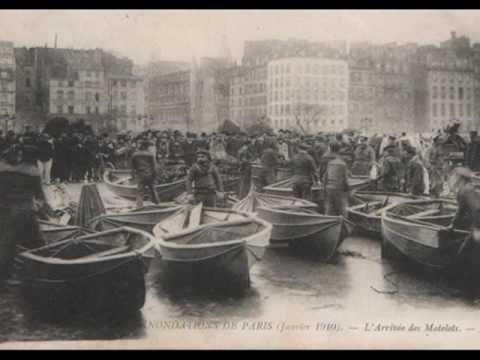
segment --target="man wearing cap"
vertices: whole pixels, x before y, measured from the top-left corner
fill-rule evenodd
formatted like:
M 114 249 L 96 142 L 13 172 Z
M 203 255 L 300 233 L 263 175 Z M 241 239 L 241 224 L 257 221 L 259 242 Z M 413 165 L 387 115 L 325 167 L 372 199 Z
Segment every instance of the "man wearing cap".
M 431 148 L 427 151 L 426 155 L 427 165 L 429 173 L 430 185 L 430 193 L 432 197 L 437 198 L 439 197 L 443 189 L 444 182 L 443 181 L 443 177 L 445 161 L 445 154 L 441 147 L 441 137 L 436 137 Z
M 183 144 L 183 148 L 185 163 L 188 167 L 192 166 L 195 161 L 196 155 L 196 149 L 197 151 L 196 145 L 193 140 L 193 136 L 191 133 L 187 133 L 186 141 Z
M 470 141 L 467 145 L 465 153 L 465 165 L 469 168 L 474 171 L 480 171 L 480 140 L 477 131 L 470 131 Z
M 276 169 L 279 163 L 279 159 L 278 154 L 276 150 L 276 145 L 273 140 L 268 139 L 268 140 L 264 142 L 264 149 L 260 159 L 262 168 L 259 177 L 259 191 L 262 191 L 263 187 L 270 185 L 276 181 Z
M 360 175 L 368 175 L 369 171 L 371 167 L 376 161 L 375 157 L 375 153 L 372 147 L 368 143 L 368 138 L 363 136 L 362 135 L 359 146 L 355 149 L 354 154 L 354 159 L 352 169 L 352 173 Z
M 211 163 L 211 157 L 209 151 L 204 149 L 198 149 L 196 155 L 196 163 L 191 166 L 186 179 L 186 188 L 188 195 L 188 202 L 197 204 L 202 202 L 204 206 L 212 207 L 216 207 L 217 193 L 221 201 L 224 197 L 223 183 L 217 168 L 214 164 Z
M 155 157 L 148 149 L 151 142 L 145 139 L 140 142 L 139 148 L 133 155 L 131 160 L 132 176 L 137 180 L 137 193 L 136 200 L 138 209 L 143 206 L 144 190 L 148 188 L 152 202 L 156 204 L 160 202 L 158 195 L 155 190 L 155 183 L 157 175 L 157 169 Z
M 314 158 L 307 151 L 311 148 L 305 142 L 299 145 L 299 152 L 294 157 L 292 161 L 293 169 L 293 195 L 299 198 L 311 200 L 311 191 L 313 183 L 318 181 L 317 176 L 317 170 Z
M 382 176 L 383 188 L 385 191 L 396 192 L 400 191 L 400 181 L 402 174 L 402 167 L 400 159 L 396 155 L 396 146 L 391 145 L 384 148 L 384 152 L 385 154 L 382 163 L 382 170 L 381 168 Z
M 408 160 L 406 176 L 406 188 L 407 192 L 411 194 L 420 196 L 424 194 L 425 190 L 423 167 L 415 148 L 411 147 L 406 147 L 406 155 Z
M 324 176 L 325 202 L 325 214 L 336 216 L 341 215 L 346 216 L 346 211 L 348 203 L 348 194 L 349 190 L 348 179 L 348 169 L 347 165 L 340 155 L 341 145 L 337 142 L 333 142 L 330 146 L 331 157 L 334 158 L 328 162 Z

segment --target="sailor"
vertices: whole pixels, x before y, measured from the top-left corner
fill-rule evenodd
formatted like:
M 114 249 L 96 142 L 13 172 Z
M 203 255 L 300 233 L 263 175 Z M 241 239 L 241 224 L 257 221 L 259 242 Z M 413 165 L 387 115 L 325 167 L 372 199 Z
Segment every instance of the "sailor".
M 217 196 L 221 202 L 225 198 L 222 180 L 216 166 L 211 161 L 211 157 L 209 151 L 201 148 L 202 149 L 197 150 L 196 163 L 191 166 L 186 179 L 186 187 L 188 195 L 188 202 L 194 204 L 203 203 L 204 206 L 212 207 L 216 207 Z
M 145 188 L 147 188 L 152 201 L 157 205 L 160 201 L 158 195 L 155 190 L 155 185 L 157 174 L 157 166 L 154 154 L 151 153 L 148 149 L 150 145 L 150 141 L 143 139 L 140 143 L 139 149 L 133 154 L 131 161 L 132 175 L 137 180 L 137 192 L 136 199 L 137 207 L 139 208 L 143 207 L 143 201 Z
M 391 192 L 396 192 L 400 191 L 400 179 L 402 172 L 402 167 L 400 159 L 396 155 L 396 146 L 391 145 L 384 148 L 385 156 L 382 163 L 382 172 L 383 190 Z
M 261 191 L 265 187 L 275 182 L 276 178 L 276 169 L 279 163 L 279 159 L 278 155 L 274 141 L 269 139 L 265 140 L 263 145 L 264 149 L 260 159 L 262 168 L 259 175 L 259 185 L 260 189 L 257 190 Z
M 23 147 L 15 146 L 9 150 L 4 161 L 0 162 L 0 262 L 0 278 L 6 279 L 11 275 L 13 262 L 17 247 L 34 248 L 44 245 L 36 215 L 37 210 L 45 210 L 48 214 L 52 212 L 42 188 L 40 173 L 36 165 L 38 149 L 33 146 L 27 145 Z
M 341 145 L 334 141 L 330 146 L 331 156 L 334 158 L 328 162 L 324 176 L 325 196 L 325 214 L 336 216 L 341 215 L 346 216 L 346 211 L 348 203 L 348 194 L 349 190 L 348 179 L 348 170 L 347 165 L 340 155 Z
M 432 197 L 437 198 L 439 197 L 443 189 L 443 177 L 445 161 L 445 154 L 441 147 L 441 143 L 442 141 L 440 137 L 436 137 L 431 148 L 429 150 L 426 155 L 429 173 L 430 185 L 430 193 Z
M 424 169 L 415 148 L 408 146 L 406 149 L 406 154 L 408 161 L 407 165 L 406 178 L 406 186 L 407 192 L 411 194 L 420 196 L 424 194 L 425 190 L 424 177 Z
M 243 199 L 248 193 L 250 189 L 251 185 L 251 163 L 254 159 L 253 149 L 252 148 L 253 146 L 250 140 L 246 139 L 241 147 L 238 152 L 237 157 L 240 163 L 240 175 L 239 194 L 239 199 Z
M 317 169 L 314 158 L 307 152 L 310 148 L 309 144 L 302 143 L 299 147 L 299 152 L 294 157 L 292 161 L 293 169 L 293 195 L 299 198 L 311 200 L 311 195 L 312 185 L 318 181 L 317 176 Z
M 376 161 L 375 156 L 375 152 L 372 147 L 368 143 L 368 138 L 363 136 L 362 135 L 359 146 L 355 149 L 354 154 L 354 159 L 352 169 L 352 173 L 362 175 L 368 175 L 371 167 Z

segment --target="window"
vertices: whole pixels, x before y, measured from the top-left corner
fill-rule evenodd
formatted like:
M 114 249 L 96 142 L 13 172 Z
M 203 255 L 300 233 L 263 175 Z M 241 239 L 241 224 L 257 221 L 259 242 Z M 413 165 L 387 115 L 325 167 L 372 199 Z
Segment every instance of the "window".
M 91 77 L 91 72 L 89 71 L 86 72 L 86 77 Z
M 95 93 L 95 101 L 98 102 L 100 101 L 100 97 L 99 93 Z
M 99 114 L 99 109 L 97 105 L 95 108 L 95 114 L 99 115 L 97 114 Z
M 89 106 L 87 106 L 86 109 L 87 114 L 91 114 L 91 107 Z
M 26 87 L 31 87 L 31 80 L 30 78 L 26 78 L 25 83 Z
M 74 81 L 73 80 L 69 80 L 68 83 L 68 87 L 74 87 Z
M 123 100 L 127 100 L 127 93 L 125 92 L 121 92 L 121 99 Z
M 63 107 L 62 105 L 58 105 L 57 108 L 57 113 L 62 114 L 63 112 Z
M 64 94 L 63 90 L 57 90 L 57 99 L 63 99 L 64 95 Z
M 69 91 L 68 94 L 68 99 L 70 100 L 74 100 L 75 95 L 73 91 Z
M 437 105 L 438 104 L 434 103 L 432 105 L 432 115 L 433 117 L 437 117 Z
M 68 106 L 68 113 L 70 114 L 74 114 L 74 107 L 72 106 Z
M 445 104 L 443 103 L 441 103 L 440 108 L 441 116 L 444 117 L 445 117 Z
M 450 88 L 450 98 L 452 101 L 455 97 L 455 90 L 453 86 L 451 87 Z
M 112 85 L 112 86 L 116 87 L 114 86 L 117 86 L 117 80 L 113 80 Z
M 120 110 L 121 108 L 120 112 L 121 110 L 121 114 L 126 115 L 127 113 L 127 109 L 126 105 L 121 105 Z
M 445 99 L 446 95 L 446 90 L 445 86 L 443 86 L 441 87 L 441 91 L 440 95 L 442 99 Z
M 450 117 L 455 117 L 455 106 L 452 102 L 450 105 Z
M 463 100 L 463 94 L 464 96 L 463 87 L 459 87 L 458 90 L 458 98 L 459 100 Z
M 472 108 L 471 103 L 468 103 L 467 106 L 467 116 L 470 117 L 472 116 Z
M 463 103 L 459 103 L 461 104 L 458 104 L 459 111 L 458 112 L 460 117 L 463 117 L 464 113 Z
M 126 87 L 127 85 L 127 81 L 125 80 L 121 80 L 121 85 L 122 87 Z

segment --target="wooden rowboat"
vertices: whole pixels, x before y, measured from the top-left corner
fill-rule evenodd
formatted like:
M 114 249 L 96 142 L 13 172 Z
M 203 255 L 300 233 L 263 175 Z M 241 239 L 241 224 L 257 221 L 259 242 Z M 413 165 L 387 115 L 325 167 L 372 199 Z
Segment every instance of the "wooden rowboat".
M 268 244 L 272 227 L 266 222 L 258 218 L 230 210 L 218 209 L 202 209 L 200 216 L 195 206 L 189 222 L 183 216 L 178 217 L 174 216 L 159 223 L 153 230 L 158 242 L 159 250 L 166 265 L 167 277 L 170 283 L 176 286 L 193 286 L 203 291 L 242 291 L 250 286 L 250 267 L 257 261 L 261 260 Z M 194 225 L 203 222 L 203 225 Z
M 383 209 L 392 205 L 411 200 L 419 199 L 421 198 L 412 195 L 399 193 L 379 192 L 372 192 L 364 191 L 360 192 L 354 192 L 354 193 L 350 201 L 358 204 L 347 208 L 347 218 L 354 224 L 356 228 L 369 234 L 377 238 L 381 238 L 381 216 Z
M 293 196 L 293 177 L 283 180 L 265 187 L 263 189 L 266 193 L 279 196 Z M 349 182 L 350 190 L 354 190 L 358 189 L 367 188 L 371 185 L 371 181 L 368 177 L 360 176 L 356 176 L 354 177 L 350 177 L 348 181 Z M 312 201 L 317 202 L 323 201 L 324 197 L 324 190 L 322 185 L 314 185 L 312 188 Z
M 145 284 L 144 275 L 150 258 L 154 256 L 155 238 L 147 233 L 133 228 L 123 227 L 117 229 L 70 238 L 20 253 L 16 258 L 19 276 L 22 281 L 21 290 L 32 307 L 44 315 L 59 316 L 88 313 L 101 313 L 115 311 L 125 312 L 136 311 L 142 308 L 145 300 Z
M 107 170 L 104 174 L 103 179 L 107 188 L 114 194 L 123 198 L 135 200 L 137 191 L 137 186 L 131 175 L 131 170 Z M 161 201 L 172 201 L 185 190 L 185 179 L 181 179 L 174 182 L 156 185 L 155 189 Z
M 113 229 L 124 226 L 126 226 L 152 233 L 153 228 L 156 224 L 170 216 L 182 208 L 182 206 L 178 205 L 172 206 L 170 203 L 164 206 L 160 205 L 156 205 L 133 210 L 123 213 L 107 213 L 94 218 L 88 223 L 88 227 L 96 231 L 101 231 Z
M 310 201 L 303 199 L 293 197 L 289 197 L 274 195 L 266 193 L 260 193 L 256 192 L 251 189 L 248 195 L 244 198 L 233 205 L 232 209 L 243 212 L 252 213 L 256 211 L 257 207 L 266 207 L 285 206 L 300 207 L 309 209 L 314 210 L 318 208 L 318 205 Z
M 434 269 L 445 269 L 453 265 L 461 254 L 463 244 L 469 236 L 469 232 L 457 230 L 451 231 L 445 234 L 445 225 L 447 225 L 447 219 L 451 221 L 453 217 L 453 213 L 437 215 L 442 219 L 435 218 L 435 215 L 423 217 L 418 216 L 423 212 L 418 209 L 434 210 L 440 208 L 455 210 L 455 204 L 446 200 L 417 200 L 394 205 L 385 209 L 382 218 L 382 257 L 394 257 L 398 255 L 411 260 L 418 264 Z
M 342 216 L 329 216 L 320 214 L 308 209 L 296 207 L 282 207 L 260 207 L 256 209 L 259 217 L 272 224 L 272 229 L 271 242 L 272 246 L 288 245 L 293 248 L 300 250 L 323 261 L 327 261 L 331 259 L 342 242 L 350 232 L 351 228 Z
M 91 230 L 77 226 L 66 226 L 48 222 L 44 221 L 39 221 L 42 237 L 46 244 L 50 244 L 69 239 L 75 238 L 92 233 L 94 232 Z

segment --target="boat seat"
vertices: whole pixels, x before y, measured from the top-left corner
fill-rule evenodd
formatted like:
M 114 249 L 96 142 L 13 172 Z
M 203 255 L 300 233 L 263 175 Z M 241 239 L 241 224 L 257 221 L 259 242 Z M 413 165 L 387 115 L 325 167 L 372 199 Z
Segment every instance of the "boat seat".
M 436 215 L 439 213 L 439 209 L 430 209 L 405 217 L 409 219 L 415 219 L 430 216 Z

